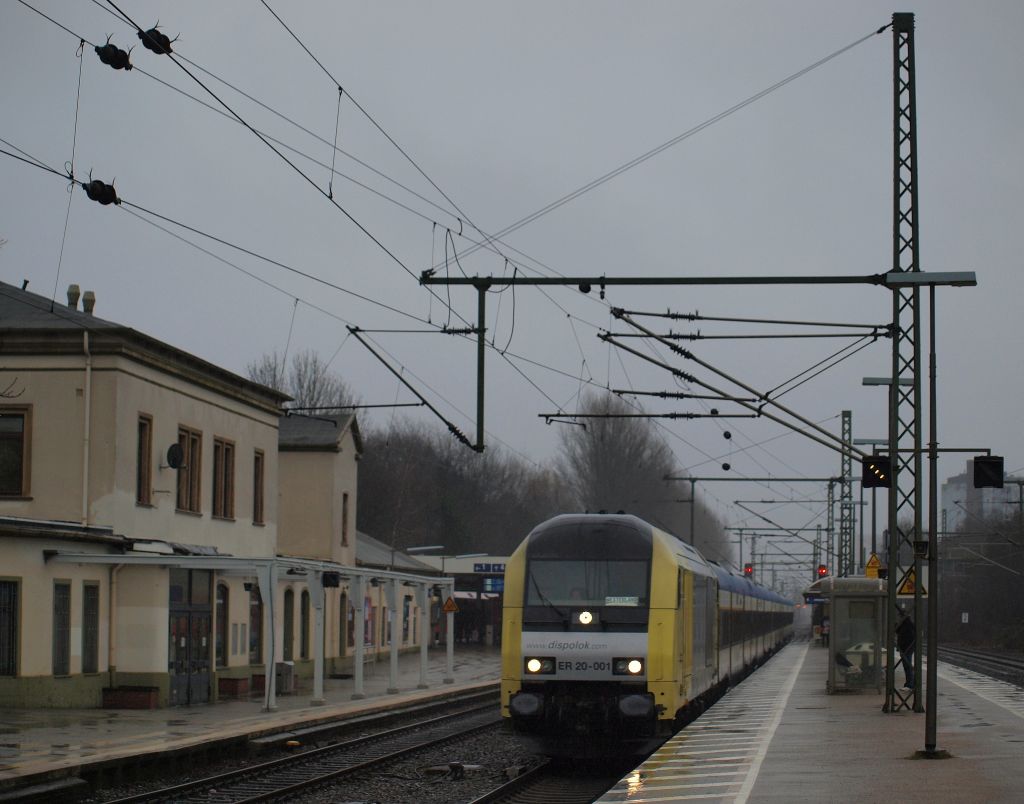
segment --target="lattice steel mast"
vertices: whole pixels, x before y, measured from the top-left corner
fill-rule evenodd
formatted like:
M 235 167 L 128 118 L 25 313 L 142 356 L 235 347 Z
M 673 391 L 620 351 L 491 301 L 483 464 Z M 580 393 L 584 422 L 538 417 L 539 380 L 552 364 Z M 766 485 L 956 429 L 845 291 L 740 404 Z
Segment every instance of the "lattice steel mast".
M 919 563 L 914 557 L 914 541 L 918 540 L 922 531 L 921 505 L 923 485 L 921 446 L 922 423 L 920 357 L 920 289 L 916 286 L 893 288 L 893 326 L 892 371 L 889 389 L 889 452 L 891 457 L 893 484 L 889 494 L 889 532 L 886 700 L 884 710 L 891 712 L 912 706 L 920 712 L 921 673 L 916 671 L 914 691 L 905 694 L 895 688 L 895 611 L 898 588 L 911 568 L 916 570 L 914 622 L 920 630 L 921 620 Z M 916 90 L 914 52 L 914 14 L 894 13 L 893 20 L 894 92 L 893 213 L 893 272 L 920 272 L 919 249 L 916 127 Z M 917 650 L 914 655 L 919 665 L 921 651 Z

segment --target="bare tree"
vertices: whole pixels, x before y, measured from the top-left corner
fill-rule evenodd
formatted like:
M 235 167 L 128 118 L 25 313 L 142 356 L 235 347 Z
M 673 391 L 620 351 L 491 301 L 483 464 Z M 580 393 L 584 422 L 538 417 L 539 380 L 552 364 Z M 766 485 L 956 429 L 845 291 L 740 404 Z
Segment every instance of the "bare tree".
M 329 371 L 326 365 L 315 351 L 309 349 L 296 353 L 287 367 L 275 351 L 248 365 L 247 372 L 250 379 L 293 396 L 292 408 L 319 408 L 325 410 L 354 405 L 356 398 L 347 383 L 338 375 Z
M 580 412 L 608 418 L 585 418 L 586 428 L 567 428 L 561 431 L 559 469 L 582 510 L 632 513 L 692 543 L 711 557 L 728 557 L 729 553 L 721 526 L 710 512 L 698 502 L 694 517 L 696 534 L 690 534 L 689 500 L 680 496 L 679 484 L 664 480 L 667 476 L 678 474 L 675 456 L 649 419 L 624 417 L 638 412 L 616 396 L 589 394 L 584 399 Z
M 480 551 L 499 555 L 510 553 L 538 522 L 565 511 L 567 495 L 559 477 L 547 468 L 533 466 L 494 447 L 483 454 L 472 452 L 453 441 L 446 430 L 405 421 L 388 430 L 372 430 L 365 433 L 365 450 L 359 473 L 359 529 L 398 547 L 443 543 L 448 554 Z

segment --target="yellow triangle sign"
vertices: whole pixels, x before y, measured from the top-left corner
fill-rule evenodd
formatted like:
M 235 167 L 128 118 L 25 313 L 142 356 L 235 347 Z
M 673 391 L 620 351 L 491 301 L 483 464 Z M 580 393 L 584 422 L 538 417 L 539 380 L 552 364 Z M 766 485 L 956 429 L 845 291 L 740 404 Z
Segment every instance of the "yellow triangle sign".
M 913 567 L 910 567 L 904 575 L 899 584 L 897 591 L 897 596 L 914 596 L 917 584 L 916 579 L 916 574 Z M 927 592 L 922 583 L 920 591 L 922 596 L 927 596 Z
M 443 606 L 443 611 L 446 613 L 458 613 L 459 609 L 456 603 L 450 595 L 445 602 Z
M 868 561 L 865 566 L 865 577 L 870 578 L 879 578 L 879 571 L 881 563 L 876 553 L 872 553 Z

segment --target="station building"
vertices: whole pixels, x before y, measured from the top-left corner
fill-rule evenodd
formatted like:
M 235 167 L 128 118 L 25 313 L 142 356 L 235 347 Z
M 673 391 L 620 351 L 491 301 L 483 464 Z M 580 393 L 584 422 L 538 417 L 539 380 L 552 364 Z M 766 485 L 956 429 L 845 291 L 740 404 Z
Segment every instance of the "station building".
M 371 577 L 356 565 L 355 531 L 357 463 L 363 448 L 354 416 L 312 418 L 280 415 L 287 397 L 137 331 L 94 316 L 92 297 L 71 286 L 66 305 L 0 282 L 0 646 L 0 707 L 166 706 L 197 703 L 263 692 L 270 707 L 278 691 L 289 692 L 298 677 L 343 671 L 369 652 L 385 650 L 387 633 L 367 603 Z M 379 573 L 410 624 L 420 622 L 428 581 L 411 573 Z M 403 649 L 422 643 L 427 630 L 403 624 Z

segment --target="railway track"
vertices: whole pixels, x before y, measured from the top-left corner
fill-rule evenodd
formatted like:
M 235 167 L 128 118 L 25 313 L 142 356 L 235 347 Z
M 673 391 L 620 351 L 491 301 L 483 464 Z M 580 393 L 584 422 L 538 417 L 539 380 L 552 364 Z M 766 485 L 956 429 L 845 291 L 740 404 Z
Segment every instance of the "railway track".
M 938 647 L 939 658 L 950 663 L 1020 686 L 1024 686 L 1024 658 L 1015 656 L 974 649 L 946 647 Z
M 571 768 L 555 763 L 549 762 L 540 765 L 486 794 L 473 800 L 468 804 L 590 804 L 618 782 L 628 768 L 596 768 L 592 766 Z
M 207 802 L 217 804 L 268 801 L 293 796 L 305 790 L 337 782 L 344 778 L 382 766 L 422 751 L 432 750 L 445 743 L 464 739 L 484 730 L 500 728 L 500 719 L 492 702 L 484 705 L 364 736 L 343 741 L 225 773 L 124 798 L 116 799 L 110 804 L 124 804 L 140 802 Z

